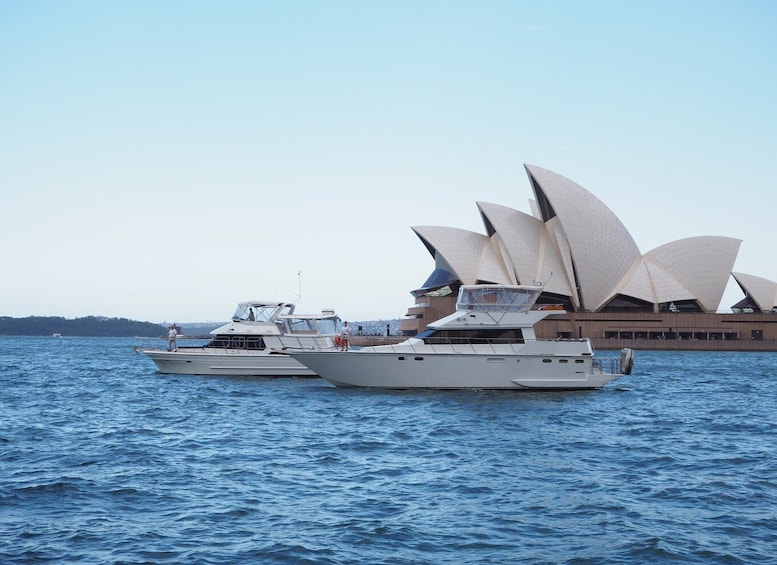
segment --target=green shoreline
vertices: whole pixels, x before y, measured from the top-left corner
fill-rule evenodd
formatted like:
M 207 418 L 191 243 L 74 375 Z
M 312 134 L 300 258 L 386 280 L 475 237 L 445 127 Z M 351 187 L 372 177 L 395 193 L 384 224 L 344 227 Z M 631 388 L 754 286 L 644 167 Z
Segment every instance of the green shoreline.
M 90 337 L 157 337 L 166 333 L 167 329 L 162 325 L 149 322 L 136 321 L 123 318 L 112 318 L 93 316 L 71 319 L 67 319 L 63 317 L 45 317 L 33 316 L 24 318 L 0 317 L 0 335 L 11 336 L 50 336 L 56 334 L 67 336 Z

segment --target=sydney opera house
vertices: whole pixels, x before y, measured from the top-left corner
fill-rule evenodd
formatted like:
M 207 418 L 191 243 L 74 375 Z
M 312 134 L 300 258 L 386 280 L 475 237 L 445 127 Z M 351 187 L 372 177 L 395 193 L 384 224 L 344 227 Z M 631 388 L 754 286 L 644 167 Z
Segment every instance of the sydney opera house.
M 530 201 L 531 215 L 499 204 L 476 202 L 484 227 L 483 234 L 451 227 L 417 226 L 412 228 L 434 259 L 434 270 L 421 287 L 411 292 L 416 301 L 401 322 L 401 333 L 411 336 L 425 328 L 426 324 L 453 311 L 458 287 L 463 284 L 492 283 L 518 284 L 545 283 L 540 303 L 563 305 L 567 313 L 549 317 L 539 329 L 543 337 L 591 337 L 599 348 L 630 346 L 659 349 L 777 349 L 777 283 L 756 276 L 732 271 L 742 241 L 733 238 L 714 236 L 692 237 L 671 242 L 643 254 L 624 225 L 607 206 L 579 184 L 547 169 L 524 165 L 535 197 Z M 730 276 L 734 278 L 745 295 L 736 305 L 727 306 L 728 313 L 717 313 Z

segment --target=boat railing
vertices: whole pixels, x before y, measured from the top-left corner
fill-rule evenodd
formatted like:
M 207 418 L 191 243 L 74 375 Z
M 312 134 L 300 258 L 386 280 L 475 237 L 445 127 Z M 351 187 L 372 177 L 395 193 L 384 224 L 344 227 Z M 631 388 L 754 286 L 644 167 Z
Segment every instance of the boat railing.
M 538 338 L 528 339 L 520 337 L 484 338 L 462 337 L 441 337 L 431 336 L 423 338 L 424 343 L 431 345 L 457 345 L 461 344 L 480 345 L 484 344 L 489 345 L 519 344 L 531 342 L 556 342 L 560 341 L 569 342 L 581 342 L 590 341 L 588 337 L 574 338 L 559 337 L 553 338 Z
M 595 372 L 600 372 L 606 374 L 621 374 L 621 358 L 593 358 L 592 371 Z
M 505 338 L 442 338 L 426 337 L 423 342 L 419 340 L 414 342 L 412 339 L 395 344 L 382 345 L 380 349 L 389 348 L 399 354 L 408 352 L 421 354 L 426 352 L 443 353 L 451 352 L 462 353 L 486 353 L 491 352 L 495 355 L 509 353 L 518 353 L 524 344 L 532 342 L 549 342 L 558 341 L 581 342 L 587 341 L 587 338 L 560 339 L 539 339 Z

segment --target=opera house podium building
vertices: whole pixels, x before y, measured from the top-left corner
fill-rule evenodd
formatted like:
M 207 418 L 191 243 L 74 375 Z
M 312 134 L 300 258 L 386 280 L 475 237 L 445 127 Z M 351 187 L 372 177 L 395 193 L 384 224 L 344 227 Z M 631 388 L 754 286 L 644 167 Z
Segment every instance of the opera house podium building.
M 624 225 L 607 206 L 580 185 L 556 173 L 536 166 L 524 165 L 534 194 L 530 215 L 502 205 L 476 202 L 484 227 L 484 234 L 450 227 L 418 226 L 411 227 L 434 259 L 434 270 L 421 287 L 411 292 L 416 301 L 400 322 L 400 333 L 407 336 L 421 332 L 428 323 L 453 312 L 460 285 L 489 283 L 510 284 L 544 283 L 544 290 L 537 304 L 562 305 L 566 313 L 548 317 L 537 328 L 539 338 L 590 337 L 595 348 L 734 350 L 777 350 L 777 283 L 760 277 L 732 271 L 741 241 L 733 238 L 713 236 L 693 237 L 671 242 L 643 254 Z M 746 296 L 726 313 L 717 312 L 731 275 Z

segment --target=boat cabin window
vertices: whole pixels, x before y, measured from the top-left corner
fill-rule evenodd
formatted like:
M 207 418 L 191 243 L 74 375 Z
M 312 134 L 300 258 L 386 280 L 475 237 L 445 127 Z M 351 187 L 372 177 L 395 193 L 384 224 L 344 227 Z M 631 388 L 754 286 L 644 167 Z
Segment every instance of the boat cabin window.
M 230 340 L 228 336 L 217 336 L 207 343 L 205 347 L 220 348 L 228 348 L 229 346 Z
M 495 328 L 490 329 L 472 330 L 428 330 L 415 337 L 422 339 L 425 343 L 434 344 L 460 344 L 483 343 L 495 344 L 502 343 L 524 343 L 522 330 L 517 328 L 507 328 L 503 329 Z
M 330 317 L 317 320 L 318 331 L 322 334 L 339 334 L 341 330 L 342 322 L 339 317 Z
M 265 349 L 265 344 L 262 338 L 257 336 L 216 336 L 204 346 L 208 348 L 230 349 L 253 350 L 261 350 Z
M 336 316 L 324 318 L 309 317 L 291 318 L 284 318 L 278 322 L 281 328 L 284 333 L 305 334 L 315 334 L 332 335 L 339 334 L 341 329 L 341 320 Z
M 314 334 L 318 332 L 315 319 L 308 319 L 292 318 L 284 320 L 285 330 L 287 333 L 308 334 Z

